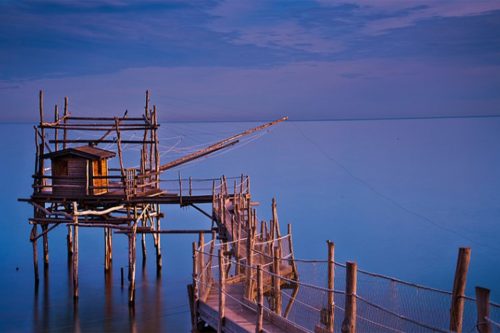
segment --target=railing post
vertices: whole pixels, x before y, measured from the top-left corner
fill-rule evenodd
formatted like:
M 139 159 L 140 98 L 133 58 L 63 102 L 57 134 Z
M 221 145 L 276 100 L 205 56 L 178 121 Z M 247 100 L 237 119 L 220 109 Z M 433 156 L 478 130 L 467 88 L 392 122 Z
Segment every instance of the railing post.
M 274 312 L 281 316 L 282 306 L 281 286 L 280 277 L 281 271 L 280 273 L 281 250 L 278 246 L 274 248 L 273 265 L 273 282 L 274 304 Z
M 328 332 L 334 332 L 334 312 L 335 308 L 334 297 L 334 273 L 335 269 L 334 262 L 334 243 L 330 241 L 327 241 L 328 251 L 328 304 L 327 311 L 328 315 L 327 320 L 327 328 Z
M 192 325 L 193 329 L 197 327 L 198 317 L 198 311 L 199 289 L 200 287 L 198 281 L 199 277 L 198 264 L 198 259 L 199 259 L 197 251 L 197 246 L 196 242 L 193 242 L 192 245 L 193 267 L 192 266 L 193 272 L 192 276 L 193 282 L 193 302 L 192 300 L 193 308 Z
M 224 324 L 225 298 L 225 286 L 224 288 L 225 282 L 225 266 L 224 253 L 222 249 L 218 249 L 219 273 L 219 312 L 218 325 L 217 332 L 222 333 Z
M 252 274 L 253 257 L 252 254 L 253 241 L 252 228 L 251 223 L 248 223 L 247 228 L 247 245 L 246 243 L 247 251 L 247 267 L 245 268 L 246 280 L 246 297 L 251 300 L 252 293 L 251 288 L 252 290 L 252 282 L 251 284 Z
M 199 278 L 198 278 L 201 284 L 205 285 L 206 281 L 204 271 L 205 262 L 204 261 L 204 256 L 203 252 L 205 252 L 204 248 L 205 244 L 204 237 L 204 233 L 200 231 L 199 236 L 199 241 L 198 245 L 200 250 L 198 253 L 198 257 L 197 260 L 198 264 L 198 268 L 197 270 Z
M 487 316 L 489 319 L 490 311 L 490 305 L 489 301 L 490 297 L 490 290 L 485 288 L 480 287 L 476 287 L 475 290 L 476 295 L 477 315 L 477 329 L 479 333 L 492 333 L 492 324 L 485 319 Z
M 190 175 L 189 180 L 189 196 L 192 196 L 192 178 Z
M 356 332 L 356 326 L 357 306 L 356 302 L 357 282 L 357 264 L 354 262 L 346 262 L 346 279 L 345 302 L 345 314 L 341 329 L 342 333 L 352 333 Z
M 450 313 L 450 331 L 459 333 L 462 332 L 463 317 L 464 303 L 464 297 L 466 282 L 466 278 L 469 264 L 470 260 L 470 248 L 460 248 L 459 251 L 456 268 L 454 280 Z
M 263 330 L 263 315 L 264 301 L 263 284 L 263 280 L 262 282 L 263 276 L 262 269 L 261 265 L 257 265 L 257 292 L 258 290 L 257 297 L 257 314 L 256 333 L 261 333 Z

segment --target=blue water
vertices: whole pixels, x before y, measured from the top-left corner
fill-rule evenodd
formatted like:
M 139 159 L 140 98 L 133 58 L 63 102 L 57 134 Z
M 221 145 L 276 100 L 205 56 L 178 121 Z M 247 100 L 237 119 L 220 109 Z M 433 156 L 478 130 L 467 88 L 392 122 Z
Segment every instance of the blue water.
M 492 289 L 492 299 L 500 302 L 500 190 L 500 119 L 486 119 L 458 119 L 328 122 L 285 122 L 261 136 L 225 152 L 167 173 L 163 178 L 176 178 L 179 170 L 184 177 L 204 178 L 250 174 L 253 199 L 261 203 L 257 210 L 260 218 L 269 219 L 271 197 L 277 197 L 280 224 L 292 223 L 296 258 L 326 258 L 326 239 L 336 242 L 336 261 L 356 260 L 360 268 L 443 289 L 451 290 L 458 246 L 471 246 L 472 254 L 466 292 L 472 296 L 476 284 Z M 2 215 L 0 239 L 0 331 L 66 331 L 78 328 L 83 331 L 159 330 L 186 333 L 190 328 L 186 286 L 190 281 L 192 235 L 162 235 L 164 262 L 162 278 L 157 280 L 152 241 L 148 239 L 149 260 L 142 270 L 140 251 L 138 255 L 136 316 L 130 316 L 127 301 L 127 285 L 120 287 L 120 268 L 127 266 L 127 242 L 124 236 L 114 235 L 113 276 L 107 283 L 103 271 L 103 234 L 97 230 L 85 229 L 80 231 L 80 299 L 78 309 L 73 308 L 66 256 L 65 229 L 58 227 L 50 235 L 50 266 L 48 279 L 42 276 L 38 292 L 34 289 L 28 219 L 32 213 L 30 206 L 15 199 L 30 196 L 34 158 L 33 130 L 31 124 L 0 124 L 2 186 L 0 200 Z M 163 162 L 181 156 L 180 148 L 192 149 L 250 127 L 254 123 L 166 123 L 161 128 Z M 163 228 L 208 228 L 211 222 L 193 209 L 165 206 L 166 217 Z M 126 160 L 131 160 L 136 151 L 130 149 Z M 175 144 L 175 149 L 167 152 Z

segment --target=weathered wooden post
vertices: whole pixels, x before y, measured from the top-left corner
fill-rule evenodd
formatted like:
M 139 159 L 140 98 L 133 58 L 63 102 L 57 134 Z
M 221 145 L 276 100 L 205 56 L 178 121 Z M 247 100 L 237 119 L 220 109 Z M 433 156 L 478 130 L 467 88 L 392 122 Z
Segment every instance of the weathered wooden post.
M 328 315 L 327 322 L 327 328 L 328 332 L 334 332 L 334 312 L 335 308 L 334 297 L 334 274 L 335 270 L 334 259 L 334 243 L 330 241 L 327 241 L 328 251 L 328 300 L 327 311 Z
M 156 254 L 157 274 L 160 274 L 162 266 L 161 242 L 161 235 L 159 232 L 156 236 Z M 160 231 L 161 227 L 161 218 L 159 214 L 160 214 L 160 205 L 158 204 L 156 208 L 157 215 L 155 219 L 156 223 L 156 230 Z
M 73 237 L 72 228 L 73 227 L 69 226 L 66 228 L 68 229 L 67 234 L 67 249 L 68 263 L 71 259 L 73 254 Z
M 48 225 L 46 224 L 42 224 L 43 240 L 43 246 L 44 266 L 44 270 L 46 270 L 48 269 L 49 261 L 49 253 L 48 234 Z
M 475 290 L 476 297 L 477 315 L 477 328 L 479 333 L 492 333 L 492 327 L 491 323 L 484 318 L 489 318 L 490 314 L 490 290 L 485 288 L 480 287 L 476 287 Z
M 198 266 L 197 271 L 199 275 L 199 279 L 203 286 L 205 285 L 205 275 L 203 271 L 204 269 L 205 264 L 204 259 L 204 253 L 205 251 L 204 246 L 205 248 L 204 233 L 200 231 L 199 236 L 199 245 L 200 251 L 198 254 L 198 260 L 197 258 Z
M 257 265 L 257 314 L 256 333 L 261 333 L 263 330 L 263 316 L 264 302 L 263 281 L 263 276 L 262 269 L 261 265 Z
M 352 333 L 356 332 L 356 328 L 357 306 L 356 302 L 357 282 L 357 264 L 354 262 L 347 262 L 346 267 L 346 279 L 345 302 L 345 314 L 341 329 L 342 333 Z
M 252 297 L 252 274 L 253 256 L 252 254 L 253 250 L 253 231 L 252 224 L 250 221 L 251 214 L 250 216 L 249 214 L 249 220 L 247 226 L 247 240 L 246 244 L 247 256 L 247 267 L 245 268 L 246 282 L 246 297 L 251 300 Z M 250 210 L 247 211 L 250 214 Z
M 129 273 L 130 277 L 129 288 L 129 306 L 134 306 L 135 300 L 135 286 L 136 264 L 136 233 L 137 225 L 138 221 L 136 216 L 131 232 L 128 233 L 129 237 Z M 134 207 L 134 211 L 136 212 L 138 208 Z M 134 214 L 137 215 L 137 213 Z
M 198 312 L 197 307 L 198 309 L 199 292 L 200 288 L 204 288 L 206 286 L 199 286 L 198 281 L 202 272 L 198 270 L 199 262 L 198 264 L 199 258 L 203 256 L 197 253 L 197 246 L 196 242 L 193 242 L 192 245 L 193 265 L 192 270 L 193 268 L 193 273 L 192 277 L 193 281 L 192 283 L 193 287 L 193 298 L 192 302 L 193 306 L 192 313 L 193 313 L 192 320 L 192 326 L 194 330 L 197 326 L 198 318 Z
M 225 276 L 226 272 L 225 267 L 224 253 L 222 249 L 218 249 L 219 271 L 219 313 L 217 333 L 223 333 L 225 310 Z
M 274 312 L 280 316 L 282 311 L 282 305 L 281 284 L 280 277 L 281 273 L 280 269 L 281 255 L 281 248 L 275 246 L 274 250 L 273 263 L 273 283 L 274 305 Z
M 33 261 L 35 280 L 35 284 L 38 285 L 39 281 L 38 259 L 37 242 L 36 237 L 37 239 L 37 224 L 35 223 L 34 222 L 31 233 L 31 238 L 33 239 L 32 243 L 33 247 Z
M 470 260 L 470 248 L 465 248 L 463 247 L 459 249 L 453 287 L 451 304 L 450 315 L 450 331 L 459 333 L 462 332 L 464 301 L 466 282 L 467 273 Z
M 79 256 L 78 249 L 79 245 L 78 228 L 78 216 L 77 203 L 73 201 L 73 221 L 74 227 L 73 225 L 74 230 L 73 251 L 73 295 L 75 300 L 77 300 L 79 296 L 79 292 L 78 269 L 78 264 Z
M 190 175 L 189 180 L 189 196 L 192 196 L 192 178 Z

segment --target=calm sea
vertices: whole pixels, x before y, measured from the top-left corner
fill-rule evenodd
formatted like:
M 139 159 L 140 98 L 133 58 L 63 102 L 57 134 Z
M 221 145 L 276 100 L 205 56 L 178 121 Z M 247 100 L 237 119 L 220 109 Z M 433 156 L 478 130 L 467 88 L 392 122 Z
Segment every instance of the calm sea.
M 277 197 L 279 218 L 283 228 L 287 222 L 293 224 L 296 258 L 326 258 L 326 239 L 336 242 L 336 261 L 356 260 L 360 268 L 439 288 L 450 290 L 459 246 L 469 246 L 473 249 L 466 290 L 471 296 L 476 285 L 492 288 L 492 300 L 500 302 L 500 119 L 457 119 L 323 122 L 286 122 L 228 151 L 164 174 L 164 179 L 176 178 L 179 170 L 182 177 L 205 178 L 250 174 L 253 199 L 259 202 L 258 217 L 269 220 L 271 197 Z M 152 241 L 148 239 L 149 260 L 143 267 L 138 242 L 137 297 L 135 316 L 130 315 L 127 302 L 127 288 L 120 285 L 120 268 L 127 266 L 127 244 L 124 236 L 115 234 L 112 277 L 105 281 L 103 261 L 103 235 L 99 230 L 86 229 L 80 230 L 80 298 L 78 308 L 73 307 L 65 246 L 65 228 L 59 227 L 50 233 L 50 266 L 47 278 L 42 275 L 38 292 L 34 288 L 28 218 L 32 213 L 30 206 L 15 199 L 30 196 L 34 158 L 33 128 L 31 124 L 4 124 L 0 126 L 1 152 L 1 184 L 0 209 L 2 213 L 0 239 L 0 332 L 44 331 L 151 331 L 188 332 L 190 328 L 186 285 L 190 282 L 191 264 L 191 243 L 196 237 L 189 235 L 163 235 L 162 242 L 164 261 L 163 274 L 157 278 Z M 163 162 L 219 139 L 255 125 L 251 123 L 165 123 L 161 130 Z M 209 228 L 211 222 L 192 209 L 165 206 L 166 217 L 162 228 Z M 133 164 L 137 151 L 127 146 L 128 160 Z

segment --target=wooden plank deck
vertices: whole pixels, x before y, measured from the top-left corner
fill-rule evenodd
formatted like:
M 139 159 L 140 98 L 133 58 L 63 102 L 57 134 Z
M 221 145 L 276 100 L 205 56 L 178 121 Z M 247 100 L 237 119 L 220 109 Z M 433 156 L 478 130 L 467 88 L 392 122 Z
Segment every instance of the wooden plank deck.
M 236 333 L 247 332 L 255 332 L 255 328 L 257 319 L 257 314 L 251 305 L 245 305 L 244 294 L 244 286 L 241 282 L 236 284 L 228 284 L 226 290 L 226 296 L 225 319 L 224 332 L 232 332 Z M 203 320 L 212 327 L 217 327 L 218 323 L 218 307 L 219 297 L 217 288 L 212 288 L 205 303 L 200 300 L 199 311 L 200 315 Z M 263 324 L 264 331 L 270 333 L 291 332 L 286 328 L 282 328 L 273 323 L 270 316 L 265 316 Z

